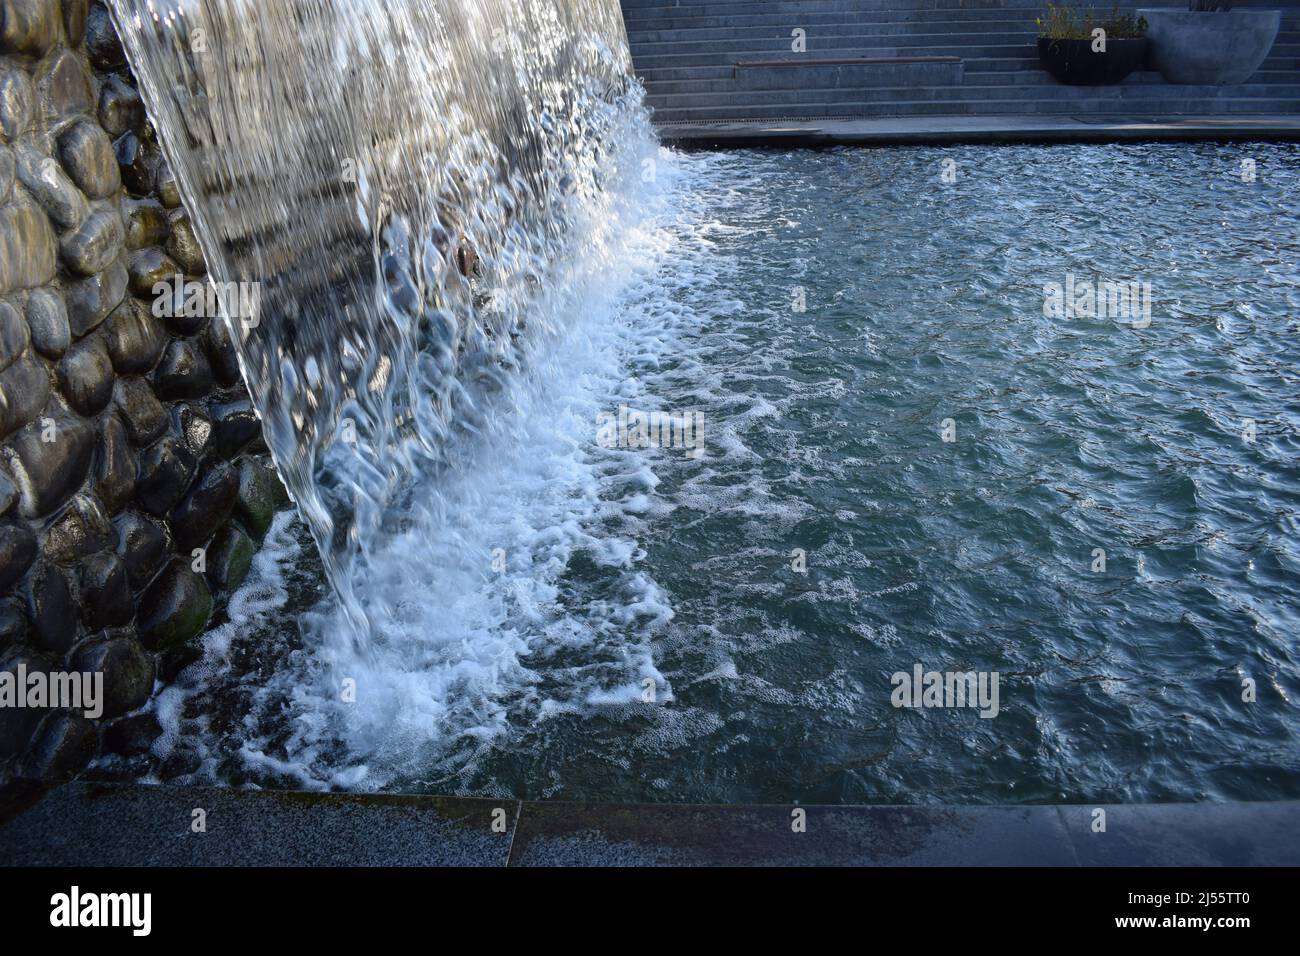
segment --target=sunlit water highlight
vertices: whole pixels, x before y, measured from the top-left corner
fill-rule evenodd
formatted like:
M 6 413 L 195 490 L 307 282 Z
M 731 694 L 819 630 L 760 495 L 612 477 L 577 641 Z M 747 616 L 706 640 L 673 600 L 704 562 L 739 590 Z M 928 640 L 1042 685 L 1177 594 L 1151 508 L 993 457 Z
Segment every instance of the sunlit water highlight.
M 1295 227 L 1300 155 L 1294 146 L 1249 146 L 1262 174 L 1253 185 L 1239 181 L 1240 145 L 659 153 L 657 180 L 626 206 L 595 277 L 571 286 L 573 323 L 518 386 L 505 432 L 475 444 L 465 467 L 436 485 L 449 506 L 421 538 L 397 541 L 366 589 L 385 613 L 381 656 L 335 662 L 358 675 L 358 703 L 343 708 L 327 667 L 304 638 L 335 611 L 300 525 L 282 518 L 227 623 L 210 634 L 207 664 L 161 698 L 170 733 L 159 753 L 195 748 L 206 760 L 197 780 L 574 798 L 721 801 L 1043 802 L 1293 798 L 1300 794 L 1300 545 L 1300 441 L 1300 236 Z M 892 708 L 889 675 L 919 663 L 938 669 L 995 669 L 1002 674 L 1000 714 Z M 1044 317 L 1042 285 L 1067 273 L 1152 282 L 1153 323 Z M 619 406 L 704 411 L 705 455 L 598 447 L 596 416 Z M 958 183 L 942 184 L 942 158 L 958 160 Z M 794 548 L 807 552 L 807 575 L 790 569 Z M 490 570 L 494 547 L 510 556 L 505 573 Z M 943 443 L 940 423 L 951 416 L 959 440 Z M 1258 684 L 1255 704 L 1241 701 L 1245 677 Z M 1092 571 L 1094 548 L 1107 549 L 1106 572 Z M 639 699 L 646 676 L 658 690 L 654 704 Z M 794 288 L 804 288 L 807 311 L 792 309 Z M 1256 421 L 1256 441 L 1243 441 L 1243 420 Z
M 245 370 L 306 519 L 282 515 L 224 619 L 205 637 L 206 657 L 156 702 L 166 732 L 148 779 L 628 800 L 972 802 L 1264 799 L 1300 796 L 1300 545 L 1299 154 L 1294 146 L 1073 146 L 652 155 L 633 100 L 597 96 L 566 116 L 601 117 L 600 150 L 569 144 L 536 167 L 577 198 L 547 206 L 549 190 L 518 186 L 536 216 L 513 231 L 490 176 L 443 203 L 424 146 L 397 135 L 379 181 L 338 204 L 354 221 L 356 296 L 298 295 L 314 268 L 289 268 L 277 301 L 328 324 L 336 299 L 367 315 L 369 341 L 338 350 L 339 325 L 321 327 L 311 356 L 245 340 Z M 1000 672 L 1000 715 L 890 707 L 890 674 L 914 666 Z M 1044 316 L 1042 286 L 1068 275 L 1152 282 L 1152 325 Z M 704 412 L 706 451 L 601 448 L 597 418 L 622 406 Z M 488 305 L 451 267 L 458 234 L 471 234 L 510 291 Z M 452 368 L 420 365 L 431 344 L 402 323 L 418 315 L 446 316 L 467 339 Z M 384 50 L 385 27 L 360 23 L 357 40 L 317 52 L 349 79 L 366 43 Z M 334 387 L 306 414 L 300 375 L 334 355 Z M 422 101 L 456 116 L 438 97 L 475 101 L 473 74 L 456 74 Z M 338 449 L 329 437 L 344 414 L 360 418 L 360 451 Z M 216 274 L 242 277 L 234 229 L 231 250 L 208 249 Z M 367 125 L 338 82 L 330 105 L 347 107 L 336 136 Z M 498 170 L 487 135 L 459 169 Z M 383 363 L 382 402 L 360 395 Z M 311 220 L 307 198 L 285 213 L 295 228 Z M 319 251 L 290 240 L 291 265 Z M 1257 181 L 1241 181 L 1241 158 L 1257 161 Z M 1257 682 L 1258 701 L 1241 701 L 1245 678 Z M 796 548 L 807 554 L 806 575 L 790 568 Z M 944 183 L 944 159 L 956 160 L 957 182 Z

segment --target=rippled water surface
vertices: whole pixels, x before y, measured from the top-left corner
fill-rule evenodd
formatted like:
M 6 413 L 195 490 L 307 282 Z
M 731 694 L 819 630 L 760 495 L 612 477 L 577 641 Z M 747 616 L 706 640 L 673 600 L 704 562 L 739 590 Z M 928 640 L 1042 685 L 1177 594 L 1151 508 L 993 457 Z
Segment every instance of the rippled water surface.
M 210 633 L 208 662 L 162 696 L 163 755 L 176 767 L 202 760 L 193 778 L 243 783 L 448 791 L 538 797 L 696 801 L 917 802 L 1141 801 L 1300 798 L 1300 200 L 1300 151 L 1293 145 L 1130 145 L 659 154 L 643 195 L 629 197 L 613 240 L 591 254 L 590 275 L 564 292 L 572 325 L 513 386 L 502 432 L 473 444 L 436 488 L 446 517 L 371 562 L 387 574 L 374 653 L 321 668 L 301 621 L 328 619 L 331 601 L 302 526 L 282 517 L 226 624 Z M 891 673 L 925 669 L 998 671 L 1001 713 L 891 707 Z M 1151 283 L 1150 327 L 1122 319 L 1045 317 L 1043 286 L 1068 276 Z M 597 416 L 619 408 L 702 411 L 705 450 L 599 448 Z M 358 702 L 339 708 L 336 674 L 356 673 Z M 1242 182 L 1241 159 L 1255 159 L 1257 180 Z

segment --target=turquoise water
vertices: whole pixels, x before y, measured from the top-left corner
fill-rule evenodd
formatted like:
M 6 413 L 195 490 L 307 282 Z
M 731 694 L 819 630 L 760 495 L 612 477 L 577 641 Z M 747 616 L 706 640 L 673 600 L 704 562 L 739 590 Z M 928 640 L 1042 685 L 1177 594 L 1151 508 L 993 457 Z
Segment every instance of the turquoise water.
M 229 625 L 211 640 L 218 660 L 163 703 L 169 748 L 194 748 L 205 760 L 197 777 L 242 782 L 616 800 L 984 803 L 1298 798 L 1300 787 L 1300 147 L 1208 144 L 661 153 L 625 244 L 594 265 L 600 284 L 574 290 L 574 332 L 529 374 L 519 422 L 471 452 L 437 493 L 450 503 L 444 538 L 405 553 L 390 621 L 395 637 L 364 664 L 358 716 L 323 716 L 296 621 L 328 611 L 302 530 L 282 519 Z M 924 670 L 998 672 L 1001 708 L 991 720 L 968 708 L 902 709 L 891 706 L 891 673 Z M 595 421 L 619 408 L 702 412 L 704 451 L 599 447 Z M 1044 286 L 1067 278 L 1149 283 L 1150 315 L 1066 318 L 1045 314 Z

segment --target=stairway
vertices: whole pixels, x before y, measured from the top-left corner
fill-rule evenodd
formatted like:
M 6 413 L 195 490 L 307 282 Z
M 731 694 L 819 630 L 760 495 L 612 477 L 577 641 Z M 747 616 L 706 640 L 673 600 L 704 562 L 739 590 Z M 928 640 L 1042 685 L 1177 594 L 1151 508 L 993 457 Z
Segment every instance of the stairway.
M 621 0 L 635 71 L 644 83 L 657 125 L 746 120 L 761 121 L 856 117 L 1031 115 L 1164 117 L 1300 114 L 1300 0 L 1240 0 L 1234 5 L 1283 10 L 1282 26 L 1269 57 L 1245 85 L 1222 87 L 1168 85 L 1156 71 L 1139 71 L 1115 86 L 1083 87 L 1060 84 L 1038 65 L 1036 21 L 1046 5 L 1034 0 Z M 1140 6 L 1185 6 L 1165 0 L 1120 6 L 1127 11 Z M 794 52 L 795 31 L 802 30 L 805 52 Z

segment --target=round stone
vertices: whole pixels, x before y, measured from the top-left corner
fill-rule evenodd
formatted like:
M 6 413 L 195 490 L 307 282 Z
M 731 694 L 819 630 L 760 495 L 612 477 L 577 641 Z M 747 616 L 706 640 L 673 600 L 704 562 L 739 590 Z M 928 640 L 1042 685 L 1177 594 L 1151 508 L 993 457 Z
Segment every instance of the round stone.
M 9 463 L 12 475 L 20 491 L 19 513 L 26 518 L 36 518 L 48 515 L 67 502 L 81 485 L 89 471 L 94 447 L 94 434 L 87 424 L 73 417 L 40 419 L 17 432 L 10 442 L 11 457 Z
M 23 71 L 16 69 L 0 70 L 0 137 L 9 142 L 14 142 L 26 131 L 31 122 L 34 109 L 35 95 L 30 79 Z
M 118 534 L 117 554 L 121 557 L 132 591 L 138 591 L 150 582 L 162 566 L 168 555 L 168 539 L 164 528 L 158 523 L 136 511 L 126 511 L 116 519 L 115 524 Z
M 109 514 L 116 514 L 133 497 L 137 473 L 137 466 L 126 428 L 116 415 L 107 415 L 101 419 L 95 471 L 95 489 L 98 497 Z
M 153 375 L 155 392 L 162 401 L 203 397 L 213 389 L 212 371 L 205 355 L 187 339 L 173 339 L 168 345 Z
M 156 715 L 152 711 L 124 717 L 112 723 L 104 732 L 104 750 L 108 752 L 128 757 L 141 755 L 149 752 L 155 740 L 162 735 L 162 728 Z
M 174 431 L 179 434 L 187 449 L 197 460 L 201 459 L 208 450 L 213 430 L 212 421 L 200 407 L 186 403 L 178 403 L 171 409 L 171 414 Z
M 48 219 L 39 207 L 24 198 L 0 209 L 0 295 L 19 289 L 25 289 L 46 284 L 54 278 L 56 262 L 56 241 Z
M 169 209 L 175 209 L 181 205 L 181 198 L 177 181 L 168 163 L 164 158 L 160 165 L 158 172 L 157 185 L 159 197 L 165 207 Z
M 0 205 L 6 204 L 9 200 L 16 177 L 16 161 L 13 151 L 9 147 L 0 145 Z
M 113 365 L 103 337 L 99 335 L 87 337 L 71 347 L 59 363 L 58 376 L 63 396 L 72 408 L 88 417 L 94 416 L 108 404 L 112 397 L 114 381 Z
M 123 210 L 127 223 L 127 248 L 132 251 L 161 244 L 169 237 L 170 225 L 166 211 L 160 203 L 150 198 L 135 200 L 128 199 L 123 202 Z
M 128 630 L 109 631 L 104 638 L 98 636 L 87 641 L 70 656 L 69 667 L 73 671 L 103 674 L 102 720 L 115 718 L 142 707 L 151 696 L 155 673 L 154 660 Z M 129 596 L 126 605 L 130 607 Z
M 115 538 L 112 526 L 106 513 L 94 496 L 89 494 L 79 494 L 52 524 L 46 532 L 42 547 L 42 553 L 46 560 L 59 564 L 67 565 L 112 546 Z
M 239 489 L 239 478 L 234 468 L 226 462 L 215 462 L 201 474 L 190 490 L 173 510 L 169 522 L 178 547 L 184 552 L 205 543 L 227 519 L 234 507 Z
M 128 296 L 113 312 L 105 323 L 103 329 L 114 368 L 122 374 L 147 372 L 157 363 L 168 337 L 162 323 L 151 314 L 149 307 L 139 300 Z
M 17 487 L 4 467 L 0 465 L 0 515 L 7 514 L 10 509 L 18 501 L 18 491 Z
M 22 355 L 28 345 L 29 337 L 27 325 L 16 308 L 5 302 L 0 302 L 0 370 L 7 368 Z
M 60 293 L 50 288 L 33 290 L 28 297 L 26 311 L 32 344 L 40 354 L 52 359 L 57 359 L 65 353 L 72 341 L 66 306 Z
M 104 130 L 98 124 L 85 120 L 75 123 L 63 132 L 58 139 L 59 155 L 65 170 L 73 181 L 89 199 L 107 198 L 117 191 L 121 184 L 120 175 L 112 144 Z
M 173 296 L 175 283 L 183 280 L 179 267 L 160 248 L 151 247 L 139 250 L 131 255 L 129 266 L 130 288 L 133 294 L 151 303 L 160 295 Z
M 242 375 L 239 364 L 238 355 L 226 321 L 218 317 L 208 323 L 204 336 L 205 350 L 215 377 L 220 384 L 227 387 L 232 386 L 242 381 Z
M 259 538 L 263 536 L 269 528 L 276 513 L 288 504 L 288 495 L 276 472 L 264 461 L 249 458 L 241 462 L 239 472 L 240 480 L 236 514 L 247 529 Z
M 105 552 L 88 557 L 80 566 L 80 602 L 85 623 L 93 629 L 129 623 L 135 613 L 125 566 L 121 558 L 115 553 Z
M 100 3 L 95 3 L 91 7 L 87 17 L 85 32 L 86 50 L 91 62 L 99 71 L 114 72 L 126 66 L 125 54 L 106 7 Z
M 0 440 L 33 421 L 46 406 L 50 391 L 49 375 L 42 363 L 29 356 L 23 356 L 8 367 L 0 371 Z
M 124 252 L 125 231 L 119 212 L 110 205 L 105 205 L 91 212 L 77 229 L 69 231 L 60 241 L 60 255 L 64 264 L 71 272 L 85 276 L 90 276 L 105 270 Z
M 48 708 L 14 707 L 0 707 L 0 759 L 8 759 L 19 755 L 26 749 L 42 719 L 50 712 Z M 27 673 L 49 670 L 48 665 L 28 650 L 11 649 L 8 654 L 0 656 L 0 669 L 15 674 L 20 666 L 25 666 Z
M 11 647 L 20 642 L 25 640 L 28 628 L 25 614 L 14 599 L 0 601 L 0 647 Z M 5 669 L 1 664 L 0 669 Z
M 46 650 L 63 654 L 75 644 L 78 634 L 77 616 L 71 588 L 66 573 L 53 564 L 42 563 L 28 577 L 26 593 L 28 617 L 32 622 L 32 633 L 37 645 Z
M 166 251 L 181 267 L 186 274 L 204 276 L 207 271 L 205 259 L 194 232 L 188 213 L 182 208 L 172 213 L 170 220 L 170 234 L 166 246 Z
M 15 149 L 16 175 L 58 229 L 74 229 L 79 226 L 89 212 L 89 206 L 85 198 L 56 160 L 28 143 L 22 143 Z
M 138 447 L 148 445 L 161 434 L 166 425 L 167 419 L 165 410 L 146 381 L 139 378 L 120 378 L 114 388 L 114 401 L 128 432 L 131 442 Z
M 176 559 L 168 565 L 142 595 L 137 619 L 141 640 L 150 650 L 166 650 L 185 643 L 200 633 L 212 612 L 213 602 L 209 588 L 204 578 L 192 570 L 188 560 Z
M 91 77 L 79 56 L 68 50 L 64 50 L 47 59 L 44 70 L 39 74 L 35 84 L 38 99 L 43 117 L 50 124 L 69 117 L 89 112 L 95 105 L 95 88 Z
M 99 107 L 99 121 L 109 135 L 116 138 L 129 131 L 139 132 L 145 119 L 145 112 L 138 90 L 116 75 L 107 77 L 101 92 Z
M 228 594 L 238 588 L 247 577 L 256 549 L 254 542 L 237 524 L 231 522 L 218 532 L 208 549 L 207 564 L 209 581 L 215 593 Z
M 249 400 L 245 398 L 232 402 L 213 405 L 209 409 L 213 423 L 213 446 L 216 453 L 227 460 L 233 459 L 251 443 L 260 433 L 261 421 Z
M 177 438 L 166 437 L 147 449 L 141 456 L 136 488 L 136 499 L 144 510 L 156 516 L 163 516 L 176 504 L 184 493 L 195 470 L 194 458 Z
M 14 52 L 36 57 L 43 56 L 59 38 L 58 4 L 47 0 L 3 0 L 3 5 L 0 9 L 0 52 Z
M 35 742 L 24 758 L 20 768 L 20 775 L 25 778 L 52 782 L 65 780 L 77 775 L 95 756 L 98 749 L 98 735 L 94 724 L 80 713 L 60 711 L 52 714 L 43 722 Z
M 126 293 L 128 282 L 128 274 L 125 258 L 121 257 L 97 275 L 69 284 L 65 291 L 65 298 L 71 330 L 74 337 L 80 337 L 97 327 L 122 301 Z
M 137 196 L 150 195 L 155 189 L 160 155 L 158 147 L 132 132 L 127 132 L 116 141 L 114 145 L 122 182 L 128 191 Z
M 68 44 L 74 48 L 79 45 L 84 37 L 89 9 L 89 0 L 62 0 L 65 27 Z
M 37 543 L 34 535 L 25 525 L 17 523 L 7 523 L 0 526 L 0 593 L 6 593 L 21 579 L 35 559 L 37 552 Z

